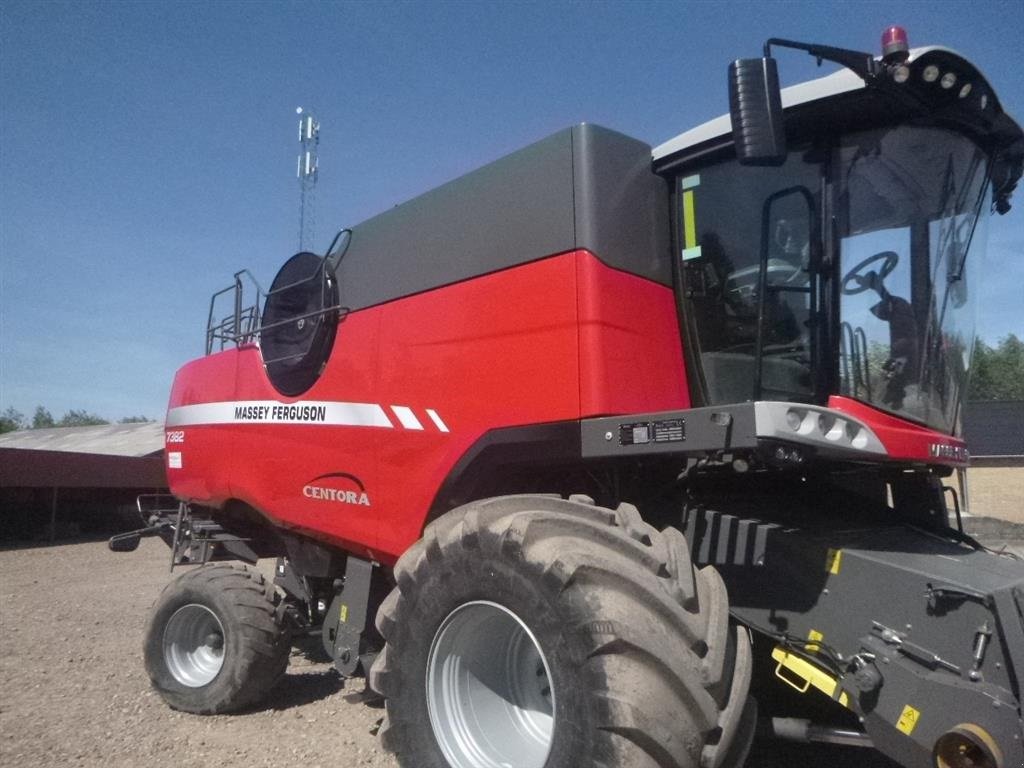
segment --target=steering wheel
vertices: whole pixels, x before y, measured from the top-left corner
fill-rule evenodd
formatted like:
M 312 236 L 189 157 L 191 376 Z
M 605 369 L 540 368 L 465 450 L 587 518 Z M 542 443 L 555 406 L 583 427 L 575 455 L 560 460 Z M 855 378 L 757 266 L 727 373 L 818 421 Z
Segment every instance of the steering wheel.
M 884 251 L 872 255 L 855 266 L 842 278 L 841 291 L 844 295 L 855 295 L 863 292 L 872 287 L 872 282 L 868 276 L 870 272 L 863 274 L 867 268 L 879 261 L 883 262 L 879 270 L 875 274 L 880 282 L 892 273 L 898 263 L 899 257 L 897 253 L 892 251 Z

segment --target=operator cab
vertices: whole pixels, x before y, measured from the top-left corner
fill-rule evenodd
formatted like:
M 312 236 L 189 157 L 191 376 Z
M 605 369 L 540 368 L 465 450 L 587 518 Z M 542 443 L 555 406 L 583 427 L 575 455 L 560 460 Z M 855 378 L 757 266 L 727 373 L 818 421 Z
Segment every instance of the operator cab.
M 1003 113 L 991 88 L 972 65 L 950 50 L 919 49 L 884 63 L 867 57 L 860 73 L 848 70 L 782 91 L 786 135 L 774 157 L 738 158 L 728 116 L 677 137 L 654 151 L 655 169 L 673 181 L 676 216 L 676 280 L 694 403 L 714 406 L 765 399 L 824 405 L 836 394 L 949 435 L 955 433 L 974 339 L 975 274 L 983 264 L 990 210 L 1004 212 L 1021 168 L 1024 144 L 1019 126 Z M 790 44 L 813 53 L 845 51 Z

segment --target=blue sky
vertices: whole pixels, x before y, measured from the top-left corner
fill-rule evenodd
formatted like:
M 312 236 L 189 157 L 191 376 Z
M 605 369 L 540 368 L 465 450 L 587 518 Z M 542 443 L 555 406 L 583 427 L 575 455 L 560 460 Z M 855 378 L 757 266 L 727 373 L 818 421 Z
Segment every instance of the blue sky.
M 175 369 L 202 353 L 208 296 L 246 266 L 268 285 L 280 264 L 297 249 L 296 106 L 314 107 L 323 125 L 316 207 L 318 248 L 325 248 L 335 229 L 352 224 L 574 122 L 592 121 L 656 144 L 727 110 L 725 68 L 732 58 L 758 55 L 764 38 L 778 36 L 874 51 L 886 24 L 905 25 L 913 45 L 940 44 L 960 50 L 986 73 L 1009 112 L 1024 119 L 1024 80 L 1019 76 L 1024 4 L 1020 2 L 757 2 L 87 3 L 5 2 L 0 7 L 0 409 L 12 406 L 28 415 L 40 403 L 57 415 L 80 407 L 113 419 L 138 413 L 161 419 Z M 1024 337 L 1024 194 L 1011 213 L 990 222 L 989 280 L 981 299 L 980 331 L 991 342 L 1012 331 Z M 818 75 L 809 56 L 781 54 L 785 84 Z

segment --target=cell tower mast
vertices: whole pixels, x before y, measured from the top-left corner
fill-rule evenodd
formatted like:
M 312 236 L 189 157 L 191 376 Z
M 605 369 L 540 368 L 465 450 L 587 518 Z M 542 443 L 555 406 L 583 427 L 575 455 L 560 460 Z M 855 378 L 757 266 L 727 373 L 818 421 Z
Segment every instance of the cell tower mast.
M 295 112 L 300 116 L 299 127 L 299 136 L 300 150 L 297 161 L 297 174 L 300 190 L 299 251 L 313 250 L 315 244 L 315 189 L 318 176 L 318 149 L 320 124 L 311 112 L 298 107 Z

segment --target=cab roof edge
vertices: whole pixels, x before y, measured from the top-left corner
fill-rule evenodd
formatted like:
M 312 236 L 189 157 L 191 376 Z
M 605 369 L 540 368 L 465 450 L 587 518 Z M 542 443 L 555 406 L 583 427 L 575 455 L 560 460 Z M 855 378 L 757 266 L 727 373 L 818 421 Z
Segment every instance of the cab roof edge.
M 866 88 L 865 81 L 851 70 L 842 68 L 827 75 L 784 88 L 781 92 L 783 109 Z M 731 117 L 727 113 L 691 129 L 655 147 L 652 151 L 652 161 L 657 161 L 681 151 L 715 139 L 726 137 L 732 132 Z M 918 58 L 933 51 L 940 51 L 968 60 L 954 49 L 941 46 L 926 46 L 911 49 L 907 63 L 911 63 Z

